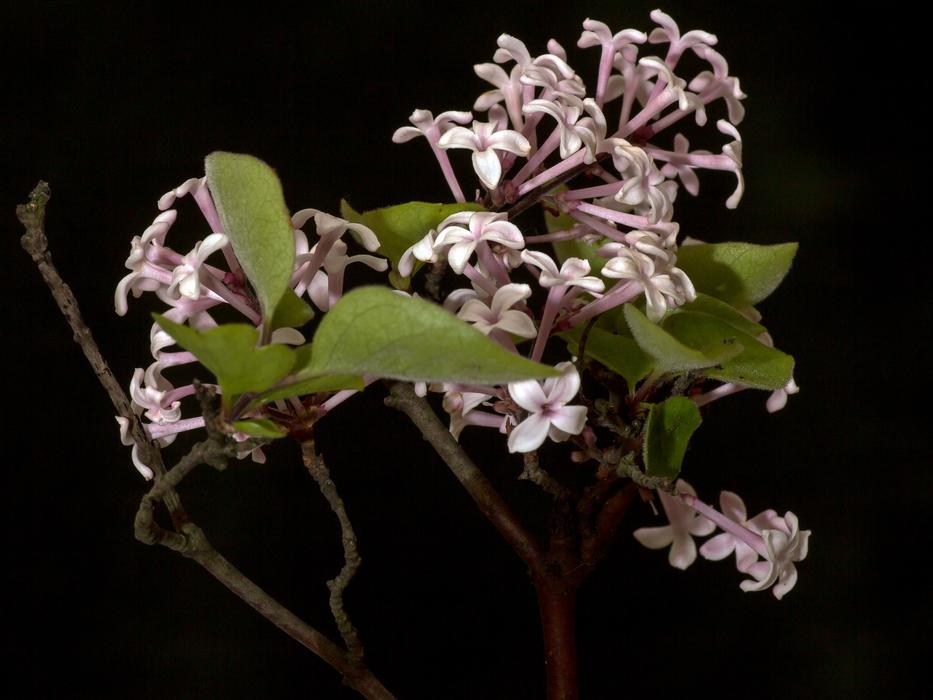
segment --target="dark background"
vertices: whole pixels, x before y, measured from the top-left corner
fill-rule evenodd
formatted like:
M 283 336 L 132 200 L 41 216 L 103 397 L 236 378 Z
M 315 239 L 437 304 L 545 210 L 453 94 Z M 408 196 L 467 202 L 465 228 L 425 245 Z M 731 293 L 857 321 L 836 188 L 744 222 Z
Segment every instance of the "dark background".
M 251 152 L 277 167 L 291 208 L 311 206 L 335 212 L 344 195 L 359 208 L 449 196 L 425 144 L 393 145 L 389 137 L 414 108 L 467 109 L 486 85 L 472 74 L 471 64 L 490 61 L 499 32 L 512 32 L 538 53 L 553 35 L 588 84 L 594 81 L 597 51 L 575 49 L 583 18 L 647 30 L 651 5 L 642 2 L 514 3 L 344 3 L 300 11 L 262 5 L 248 12 L 197 5 L 54 3 L 31 2 L 1 10 L 4 107 L 0 128 L 6 398 L 4 402 L 5 528 L 8 565 L 4 656 L 17 697 L 351 698 L 333 671 L 251 611 L 187 559 L 134 542 L 131 521 L 144 486 L 118 439 L 112 412 L 33 267 L 19 248 L 13 208 L 41 177 L 53 185 L 47 228 L 55 259 L 121 382 L 148 361 L 149 302 L 137 300 L 120 320 L 111 305 L 131 237 L 151 223 L 159 195 L 202 170 L 203 155 L 216 149 Z M 684 474 L 711 501 L 722 487 L 742 492 L 751 511 L 792 509 L 814 534 L 798 585 L 784 600 L 741 592 L 732 565 L 700 562 L 685 573 L 670 569 L 663 553 L 641 549 L 627 533 L 651 519 L 645 507 L 630 512 L 612 559 L 593 576 L 581 593 L 579 631 L 584 698 L 675 697 L 701 692 L 755 698 L 917 696 L 924 681 L 930 578 L 922 569 L 929 546 L 930 459 L 920 411 L 912 405 L 926 376 L 929 298 L 920 231 L 927 228 L 911 151 L 925 141 L 916 34 L 905 19 L 833 12 L 828 3 L 666 3 L 680 27 L 711 30 L 748 96 L 744 135 L 747 194 L 737 212 L 722 207 L 733 181 L 701 173 L 701 201 L 681 193 L 676 216 L 686 234 L 711 241 L 800 242 L 800 253 L 784 287 L 761 307 L 779 346 L 795 355 L 801 392 L 781 414 L 767 415 L 763 395 L 750 392 L 713 405 L 691 448 Z M 544 692 L 533 590 L 521 566 L 449 474 L 398 415 L 382 409 L 377 388 L 354 400 L 322 432 L 320 443 L 354 520 L 366 564 L 347 593 L 349 609 L 367 644 L 369 665 L 400 698 L 540 698 Z M 238 462 L 221 474 L 204 467 L 181 490 L 188 510 L 222 553 L 312 625 L 331 631 L 324 584 L 340 566 L 336 523 L 290 445 L 277 445 L 266 466 Z M 486 461 L 486 470 L 519 509 L 532 511 L 539 502 L 513 460 Z M 185 201 L 173 237 L 199 216 Z

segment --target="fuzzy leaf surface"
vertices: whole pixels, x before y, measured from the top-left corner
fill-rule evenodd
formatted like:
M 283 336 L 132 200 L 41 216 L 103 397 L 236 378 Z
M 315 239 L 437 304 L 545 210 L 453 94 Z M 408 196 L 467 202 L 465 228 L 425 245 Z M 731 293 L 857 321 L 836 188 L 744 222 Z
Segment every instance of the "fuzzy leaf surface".
M 294 266 L 295 252 L 294 234 L 279 179 L 272 168 L 259 159 L 249 155 L 217 151 L 205 158 L 205 170 L 209 187 L 219 216 L 236 255 L 257 295 L 261 307 L 263 319 L 272 320 L 278 304 L 289 285 Z
M 499 384 L 526 379 L 557 376 L 558 372 L 552 368 L 512 354 L 440 306 L 420 299 L 406 297 L 382 287 L 369 286 L 356 289 L 344 296 L 323 318 L 314 337 L 309 372 L 320 375 L 366 375 L 411 381 Z
M 295 352 L 290 348 L 279 344 L 257 347 L 258 329 L 246 324 L 226 324 L 201 332 L 184 325 L 175 323 L 161 315 L 153 314 L 154 319 L 180 346 L 194 354 L 197 358 L 216 378 L 221 387 L 224 406 L 229 406 L 236 396 L 249 392 L 262 392 L 273 386 L 289 373 L 295 362 Z
M 647 317 L 632 304 L 625 304 L 624 309 L 624 317 L 638 346 L 646 353 L 654 359 L 657 371 L 662 373 L 671 372 L 680 372 L 704 369 L 718 365 L 728 358 L 741 352 L 741 347 L 733 343 L 724 343 L 717 347 L 710 346 L 701 351 L 684 343 L 672 335 L 664 328 L 651 322 Z
M 663 323 L 664 329 L 672 336 L 685 345 L 704 354 L 712 354 L 722 347 L 738 347 L 742 350 L 730 357 L 724 358 L 719 366 L 705 370 L 704 375 L 727 382 L 734 382 L 761 389 L 774 390 L 784 386 L 792 375 L 794 361 L 791 356 L 763 344 L 753 336 L 743 332 L 720 318 L 695 312 L 684 312 L 669 316 Z
M 674 480 L 679 473 L 689 440 L 701 423 L 701 416 L 698 408 L 694 402 L 687 398 L 675 395 L 660 403 L 651 406 L 645 430 L 645 436 L 643 444 L 643 454 L 647 476 L 658 477 Z
M 777 288 L 788 272 L 798 247 L 798 243 L 790 243 L 771 245 L 759 245 L 741 242 L 688 245 L 679 248 L 677 254 L 677 264 L 690 278 L 697 291 L 703 292 L 735 306 L 751 306 L 765 299 Z
M 594 326 L 590 328 L 585 345 L 584 353 L 623 377 L 628 385 L 630 392 L 634 391 L 637 384 L 651 373 L 654 367 L 654 361 L 651 356 L 644 352 L 632 338 L 614 334 Z M 579 355 L 579 344 L 583 329 L 578 327 L 565 334 L 570 352 L 575 355 Z

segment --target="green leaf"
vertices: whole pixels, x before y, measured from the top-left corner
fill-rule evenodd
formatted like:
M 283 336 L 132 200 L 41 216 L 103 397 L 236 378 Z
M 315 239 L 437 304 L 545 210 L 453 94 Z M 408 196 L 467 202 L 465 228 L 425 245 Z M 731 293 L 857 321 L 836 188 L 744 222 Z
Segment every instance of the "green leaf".
M 683 344 L 706 355 L 725 345 L 741 348 L 741 352 L 723 360 L 719 366 L 704 371 L 705 375 L 722 381 L 739 383 L 760 389 L 775 390 L 785 385 L 792 375 L 794 361 L 791 356 L 763 344 L 754 337 L 738 329 L 721 319 L 705 314 L 686 312 L 670 315 L 663 322 L 665 330 Z
M 637 384 L 651 373 L 654 367 L 654 360 L 639 347 L 633 339 L 607 332 L 594 326 L 590 328 L 585 345 L 585 354 L 599 362 L 625 379 L 631 392 L 634 391 Z M 562 335 L 567 339 L 570 353 L 579 355 L 579 342 L 583 331 L 582 327 L 577 327 Z
M 364 390 L 363 378 L 359 376 L 316 376 L 310 377 L 305 373 L 284 379 L 281 386 L 270 389 L 262 393 L 257 399 L 256 405 L 264 404 L 274 400 L 308 395 L 316 393 L 342 390 L 347 389 Z
M 596 253 L 601 244 L 593 245 L 589 244 L 578 238 L 552 242 L 556 256 L 561 264 L 571 257 L 576 257 L 588 261 L 593 275 L 599 275 L 607 260 Z M 567 214 L 561 213 L 558 217 L 545 210 L 545 221 L 548 232 L 553 232 L 569 229 L 578 223 Z
M 268 323 L 274 316 L 276 308 L 288 287 L 293 270 L 295 255 L 295 244 L 293 230 L 279 180 L 272 168 L 253 156 L 217 151 L 206 157 L 205 166 L 208 184 L 221 221 L 235 253 L 258 297 L 264 321 Z
M 406 250 L 419 241 L 432 229 L 436 228 L 442 221 L 452 214 L 463 211 L 485 211 L 483 207 L 474 203 L 460 203 L 444 204 L 420 202 L 416 201 L 369 211 L 362 213 L 355 211 L 347 201 L 341 200 L 341 216 L 348 221 L 365 225 L 376 234 L 380 242 L 379 252 L 392 262 L 393 268 L 397 268 L 400 258 Z M 406 278 L 396 276 L 400 287 Z
M 683 305 L 674 309 L 671 313 L 690 312 L 707 314 L 713 316 L 750 335 L 756 336 L 766 331 L 765 327 L 747 318 L 732 306 L 711 296 L 699 292 L 695 301 Z
M 367 375 L 413 381 L 497 384 L 525 379 L 558 376 L 558 372 L 552 368 L 512 354 L 440 306 L 417 298 L 405 297 L 386 288 L 370 286 L 358 288 L 345 295 L 323 318 L 313 340 L 312 358 L 308 370 L 319 375 Z
M 201 332 L 184 325 L 175 323 L 161 315 L 153 314 L 154 319 L 183 348 L 193 353 L 206 368 L 213 373 L 221 387 L 224 406 L 230 406 L 237 395 L 249 392 L 261 392 L 273 386 L 290 372 L 295 362 L 295 352 L 284 345 L 271 345 L 257 348 L 258 330 L 246 324 L 226 324 Z
M 643 445 L 643 454 L 647 476 L 674 480 L 679 473 L 689 439 L 702 422 L 699 410 L 692 400 L 684 397 L 676 396 L 651 406 L 646 426 Z
M 349 389 L 361 390 L 365 387 L 361 376 L 315 376 L 308 369 L 313 354 L 313 343 L 308 343 L 294 349 L 295 362 L 288 376 L 281 380 L 278 385 L 260 394 L 253 405 L 258 406 L 274 400 L 300 396 L 304 396 L 316 393 Z
M 677 265 L 689 276 L 697 291 L 706 293 L 735 306 L 748 306 L 756 304 L 770 295 L 786 276 L 798 247 L 797 242 L 766 246 L 737 242 L 730 243 L 689 245 L 680 247 L 677 254 Z
M 232 424 L 237 430 L 248 435 L 265 438 L 276 439 L 287 436 L 287 432 L 271 420 L 265 419 L 246 419 L 244 420 L 236 421 Z
M 286 288 L 285 292 L 277 305 L 271 321 L 271 329 L 287 327 L 296 328 L 303 325 L 314 317 L 313 311 L 309 304 L 296 295 L 292 289 Z
M 636 342 L 647 354 L 654 358 L 657 371 L 661 373 L 672 372 L 679 372 L 709 368 L 717 365 L 741 351 L 741 347 L 733 343 L 723 343 L 717 347 L 710 346 L 701 351 L 685 344 L 661 327 L 653 323 L 631 303 L 624 306 L 624 316 Z

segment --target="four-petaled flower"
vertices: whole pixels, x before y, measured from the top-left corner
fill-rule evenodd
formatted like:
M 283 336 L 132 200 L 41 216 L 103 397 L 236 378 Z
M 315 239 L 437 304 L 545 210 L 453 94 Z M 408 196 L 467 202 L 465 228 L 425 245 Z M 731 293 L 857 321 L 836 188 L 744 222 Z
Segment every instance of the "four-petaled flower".
M 640 528 L 632 534 L 643 545 L 652 549 L 661 549 L 670 546 L 669 563 L 677 569 L 687 569 L 697 558 L 697 547 L 693 540 L 693 536 L 707 536 L 715 530 L 715 524 L 697 513 L 675 496 L 659 490 L 658 494 L 670 524 L 665 526 Z M 696 495 L 694 489 L 681 478 L 676 484 L 677 491 Z
M 560 377 L 546 379 L 542 384 L 535 380 L 516 382 L 508 384 L 509 393 L 516 404 L 531 414 L 511 430 L 508 440 L 509 452 L 531 452 L 541 446 L 548 436 L 556 442 L 565 441 L 571 435 L 579 434 L 585 426 L 587 410 L 585 406 L 569 406 L 565 405 L 578 393 L 580 386 L 580 378 L 572 363 L 564 362 L 555 366 L 561 373 Z
M 461 148 L 473 151 L 472 158 L 473 167 L 483 184 L 492 191 L 497 186 L 502 174 L 502 165 L 497 151 L 506 151 L 521 156 L 527 156 L 532 148 L 528 139 L 518 132 L 511 130 L 499 130 L 499 123 L 473 121 L 472 130 L 461 126 L 452 127 L 441 136 L 437 144 L 440 149 Z

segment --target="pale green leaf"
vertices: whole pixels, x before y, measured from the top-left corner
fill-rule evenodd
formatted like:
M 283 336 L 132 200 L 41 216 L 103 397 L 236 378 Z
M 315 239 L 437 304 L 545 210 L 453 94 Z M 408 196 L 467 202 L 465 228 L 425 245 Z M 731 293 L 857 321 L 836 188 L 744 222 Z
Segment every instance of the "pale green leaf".
M 624 306 L 624 316 L 635 340 L 642 349 L 655 360 L 656 370 L 661 373 L 690 371 L 712 367 L 741 351 L 741 347 L 733 343 L 724 343 L 717 347 L 710 346 L 702 351 L 686 345 L 660 326 L 653 323 L 631 303 Z
M 673 481 L 679 473 L 688 443 L 692 435 L 701 423 L 701 415 L 695 403 L 688 398 L 676 396 L 651 406 L 644 433 L 643 454 L 647 476 L 665 478 Z
M 405 251 L 423 238 L 430 230 L 435 229 L 445 219 L 452 214 L 463 211 L 484 211 L 484 207 L 474 203 L 458 203 L 446 204 L 419 202 L 415 201 L 359 213 L 344 199 L 341 203 L 341 216 L 348 221 L 365 225 L 376 234 L 380 242 L 379 252 L 391 261 L 393 268 L 397 268 L 400 259 Z M 405 278 L 397 277 L 397 287 L 407 286 Z
M 313 394 L 350 389 L 361 390 L 365 387 L 361 376 L 308 376 L 307 372 L 287 377 L 278 386 L 263 392 L 257 399 L 257 405 L 280 399 L 305 396 Z
M 324 316 L 313 339 L 313 350 L 309 371 L 321 375 L 365 375 L 414 381 L 498 384 L 525 379 L 558 376 L 558 372 L 552 368 L 512 354 L 440 306 L 417 298 L 409 298 L 383 287 L 361 287 L 347 294 Z
M 236 255 L 259 299 L 263 318 L 268 325 L 289 284 L 295 260 L 295 244 L 293 230 L 279 180 L 272 168 L 254 156 L 217 151 L 206 157 L 205 166 L 208 184 L 219 216 Z
M 287 433 L 284 429 L 272 421 L 267 419 L 257 419 L 253 418 L 236 421 L 232 424 L 238 431 L 251 436 L 274 439 L 285 437 Z
M 723 346 L 741 347 L 741 352 L 723 360 L 719 365 L 702 372 L 707 376 L 727 382 L 735 382 L 756 388 L 773 390 L 784 386 L 792 375 L 794 361 L 791 356 L 763 344 L 754 337 L 738 329 L 721 319 L 705 314 L 686 312 L 668 316 L 663 323 L 664 329 L 683 344 L 700 352 L 708 354 Z
M 695 301 L 683 305 L 674 309 L 671 314 L 684 312 L 701 313 L 713 316 L 750 335 L 756 336 L 766 331 L 765 327 L 749 319 L 729 304 L 706 294 L 698 293 Z
M 584 351 L 587 357 L 591 357 L 609 369 L 622 376 L 626 381 L 630 391 L 634 391 L 637 384 L 651 373 L 654 367 L 654 360 L 639 347 L 637 343 L 631 338 L 610 333 L 594 326 L 590 328 L 586 341 Z M 579 355 L 579 344 L 583 328 L 578 327 L 566 333 L 560 334 L 567 339 L 570 352 L 575 355 Z
M 213 373 L 221 387 L 224 405 L 229 406 L 236 396 L 249 392 L 261 392 L 273 386 L 290 372 L 295 362 L 295 352 L 284 345 L 272 345 L 257 347 L 258 329 L 246 324 L 226 324 L 201 332 L 184 325 L 175 323 L 163 316 L 154 313 L 155 320 L 181 347 L 193 353 L 206 368 Z
M 797 242 L 765 246 L 739 242 L 689 245 L 680 247 L 677 254 L 677 266 L 687 274 L 698 291 L 704 292 L 735 306 L 748 306 L 756 304 L 771 294 L 786 276 L 798 247 Z
M 285 292 L 277 305 L 271 321 L 271 329 L 276 329 L 286 327 L 297 328 L 303 325 L 314 317 L 313 309 L 291 289 L 286 287 Z

